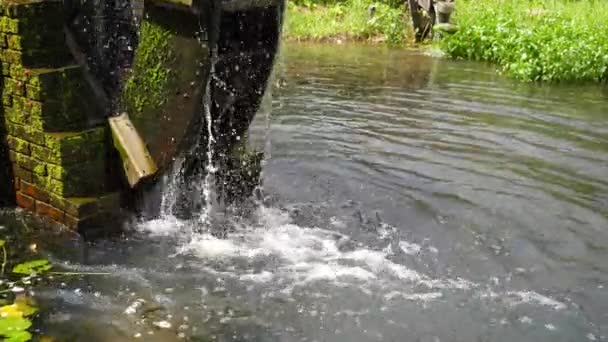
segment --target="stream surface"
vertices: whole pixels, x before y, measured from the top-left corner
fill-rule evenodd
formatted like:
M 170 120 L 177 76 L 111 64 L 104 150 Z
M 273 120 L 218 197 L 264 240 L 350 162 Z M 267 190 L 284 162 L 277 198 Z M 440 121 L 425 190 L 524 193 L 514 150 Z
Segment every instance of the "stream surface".
M 285 45 L 276 67 L 272 103 L 258 115 L 250 133 L 250 143 L 266 150 L 263 180 L 264 201 L 251 205 L 248 216 L 224 215 L 221 219 L 233 228 L 224 239 L 213 237 L 195 221 L 183 221 L 168 215 L 150 221 L 133 223 L 125 238 L 101 240 L 90 245 L 73 240 L 58 244 L 39 237 L 39 248 L 55 265 L 73 272 L 110 272 L 104 276 L 88 276 L 38 288 L 35 294 L 45 309 L 38 325 L 43 333 L 68 340 L 105 341 L 374 341 L 466 342 L 481 341 L 608 341 L 608 89 L 595 86 L 544 86 L 518 83 L 497 75 L 493 69 L 482 64 L 438 59 L 421 53 L 359 45 Z M 2 225 L 19 225 L 20 212 L 3 212 Z

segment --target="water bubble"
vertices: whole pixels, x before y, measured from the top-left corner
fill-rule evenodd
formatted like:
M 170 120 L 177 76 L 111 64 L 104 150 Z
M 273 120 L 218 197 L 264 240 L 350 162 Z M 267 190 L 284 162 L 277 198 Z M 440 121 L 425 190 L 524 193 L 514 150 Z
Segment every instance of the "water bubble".
M 159 321 L 157 322 L 153 322 L 153 325 L 162 329 L 167 329 L 171 328 L 171 323 L 170 323 L 166 321 Z

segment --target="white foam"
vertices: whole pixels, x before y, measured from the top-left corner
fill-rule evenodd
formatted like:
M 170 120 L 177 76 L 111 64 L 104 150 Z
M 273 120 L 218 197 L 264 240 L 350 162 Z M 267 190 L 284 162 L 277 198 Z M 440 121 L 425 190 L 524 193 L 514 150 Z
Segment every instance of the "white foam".
M 562 310 L 566 308 L 566 304 L 532 291 L 510 291 L 506 293 L 508 297 L 513 301 L 510 302 L 514 305 L 525 303 L 529 303 L 536 304 L 543 306 L 550 307 L 556 310 Z
M 148 233 L 152 236 L 160 237 L 164 237 L 171 236 L 178 234 L 183 234 L 183 230 L 186 225 L 185 222 L 178 219 L 173 216 L 164 216 L 164 217 L 156 219 L 143 222 L 136 226 L 139 231 Z
M 406 241 L 399 241 L 399 246 L 404 253 L 410 255 L 414 255 L 418 254 L 421 250 L 422 249 L 420 245 L 414 243 L 410 243 Z
M 358 286 L 355 288 L 373 293 L 378 289 L 382 289 L 386 300 L 400 298 L 413 301 L 428 301 L 437 300 L 445 296 L 447 291 L 470 291 L 479 298 L 491 299 L 506 298 L 510 305 L 529 303 L 559 310 L 565 308 L 565 304 L 532 291 L 494 291 L 489 287 L 483 287 L 479 284 L 462 278 L 432 277 L 408 267 L 391 259 L 394 255 L 390 246 L 381 250 L 374 250 L 364 246 L 351 250 L 342 251 L 340 247 L 349 237 L 331 230 L 314 227 L 301 227 L 292 223 L 286 213 L 276 209 L 260 207 L 255 214 L 257 221 L 252 225 L 239 227 L 224 239 L 217 238 L 207 233 L 192 233 L 187 225 L 171 218 L 151 221 L 142 226 L 142 230 L 155 234 L 185 234 L 190 238 L 178 249 L 177 253 L 195 256 L 201 259 L 200 269 L 223 279 L 238 279 L 243 282 L 262 283 L 269 285 L 279 293 L 289 294 L 296 288 L 318 282 L 328 282 L 337 287 Z M 423 247 L 416 243 L 402 240 L 397 244 L 403 252 L 411 256 L 420 257 Z M 248 266 L 251 259 L 270 264 L 263 272 L 255 272 Z M 226 268 L 225 265 L 245 265 L 240 267 L 236 266 Z M 217 267 L 216 261 L 221 261 L 221 267 Z

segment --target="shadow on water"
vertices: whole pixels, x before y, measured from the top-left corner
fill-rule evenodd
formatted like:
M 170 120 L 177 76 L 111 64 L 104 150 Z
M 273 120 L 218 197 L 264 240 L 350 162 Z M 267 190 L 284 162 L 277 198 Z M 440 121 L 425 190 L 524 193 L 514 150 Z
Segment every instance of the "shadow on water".
M 263 201 L 242 210 L 246 215 L 222 213 L 221 222 L 233 228 L 223 239 L 201 229 L 198 221 L 178 219 L 170 215 L 133 224 L 125 237 L 61 247 L 40 241 L 40 249 L 57 267 L 76 272 L 108 272 L 106 277 L 83 276 L 66 283 L 56 282 L 36 289 L 37 297 L 48 309 L 38 325 L 46 333 L 74 340 L 122 341 L 142 339 L 148 341 L 192 340 L 235 341 L 404 341 L 490 341 L 602 341 L 608 336 L 608 268 L 605 260 L 608 247 L 608 117 L 604 114 L 608 97 L 605 89 L 594 86 L 542 86 L 516 83 L 496 75 L 493 69 L 479 64 L 436 59 L 420 53 L 358 45 L 286 45 L 277 66 L 270 126 L 263 115 L 258 115 L 249 132 L 251 143 L 268 145 L 263 171 Z M 5 213 L 2 225 L 20 225 L 5 218 L 15 213 Z

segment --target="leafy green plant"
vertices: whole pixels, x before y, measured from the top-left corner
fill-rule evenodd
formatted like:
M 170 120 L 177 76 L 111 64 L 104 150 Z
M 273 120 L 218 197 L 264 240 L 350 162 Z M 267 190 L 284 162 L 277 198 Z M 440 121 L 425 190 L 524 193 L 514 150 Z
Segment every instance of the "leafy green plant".
M 47 260 L 43 259 L 40 259 L 22 263 L 17 265 L 13 268 L 12 272 L 17 274 L 32 275 L 40 274 L 50 270 L 53 266 Z
M 11 342 L 20 342 L 29 341 L 32 337 L 31 333 L 27 331 L 33 325 L 30 317 L 35 314 L 38 310 L 31 298 L 21 295 L 16 297 L 13 303 L 0 306 L 0 336 L 4 341 Z M 12 274 L 32 276 L 48 272 L 52 267 L 47 260 L 40 259 L 15 265 L 12 271 Z M 24 285 L 25 281 L 21 279 L 13 282 L 5 281 L 0 282 L 5 289 L 0 288 L 0 293 L 7 293 L 17 289 L 18 285 Z M 2 250 L 2 266 L 0 270 L 0 276 L 4 276 L 6 266 L 8 261 L 7 258 L 6 241 L 0 239 L 0 247 Z
M 32 324 L 30 317 L 35 314 L 38 310 L 34 304 L 32 299 L 25 296 L 19 296 L 13 304 L 7 305 L 0 307 L 0 336 L 4 336 L 4 341 L 19 342 L 29 341 L 32 337 L 31 333 L 27 331 L 31 326 Z
M 380 41 L 395 45 L 404 43 L 407 37 L 409 21 L 404 18 L 404 5 L 393 6 L 388 2 L 371 2 L 360 0 L 352 0 L 330 3 L 308 0 L 289 2 L 285 26 L 284 35 L 287 39 L 296 40 L 336 40 L 340 39 L 364 41 Z
M 38 259 L 27 261 L 14 265 L 9 275 L 4 273 L 8 264 L 7 241 L 0 239 L 0 248 L 2 251 L 2 262 L 0 270 L 0 294 L 10 297 L 6 299 L 0 299 L 0 340 L 11 342 L 22 342 L 32 340 L 32 335 L 28 330 L 32 325 L 32 318 L 38 309 L 33 298 L 24 294 L 26 289 L 34 285 L 36 279 L 45 278 L 46 275 L 61 276 L 84 275 L 106 275 L 107 273 L 53 272 L 52 270 L 53 266 L 45 259 Z
M 583 0 L 575 2 L 560 0 L 515 0 L 506 2 L 501 0 L 458 1 L 454 20 L 460 29 L 455 34 L 446 36 L 439 44 L 446 53 L 453 58 L 486 61 L 497 64 L 502 72 L 518 79 L 529 81 L 588 81 L 603 82 L 608 81 L 608 2 L 602 1 Z

